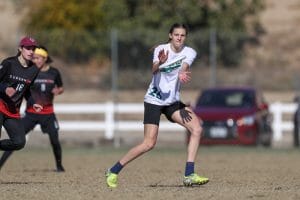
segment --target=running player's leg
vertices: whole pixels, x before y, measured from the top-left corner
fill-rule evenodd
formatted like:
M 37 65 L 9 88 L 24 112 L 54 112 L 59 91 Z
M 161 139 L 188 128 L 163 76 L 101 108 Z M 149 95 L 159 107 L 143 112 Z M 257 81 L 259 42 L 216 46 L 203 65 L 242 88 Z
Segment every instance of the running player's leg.
M 126 165 L 149 150 L 153 149 L 156 143 L 158 134 L 159 124 L 161 112 L 161 107 L 152 104 L 146 103 L 143 105 L 145 106 L 144 119 L 144 138 L 142 142 L 131 149 L 122 158 L 112 167 L 107 171 L 106 176 L 106 181 L 108 186 L 113 188 L 117 186 L 117 176 L 122 169 Z
M 55 158 L 57 172 L 64 172 L 65 170 L 62 164 L 62 151 L 61 146 L 59 140 L 59 135 L 57 131 L 53 131 L 48 133 L 49 137 L 49 138 L 54 155 L 54 159 Z
M 158 125 L 150 124 L 145 124 L 144 127 L 144 138 L 142 142 L 138 145 L 134 147 L 121 159 L 120 158 L 120 163 L 124 166 L 141 155 L 150 150 L 153 149 L 156 143 L 158 134 Z
M 188 107 L 184 107 L 179 110 L 175 111 L 172 115 L 172 119 L 177 123 L 185 127 L 190 133 L 190 141 L 188 145 L 187 153 L 187 157 L 185 173 L 184 184 L 188 186 L 190 185 L 197 184 L 204 184 L 208 182 L 208 178 L 198 176 L 194 171 L 194 165 L 199 145 L 201 136 L 202 128 L 200 125 L 199 120 L 193 111 Z
M 37 124 L 38 122 L 38 120 L 31 116 L 33 115 L 29 113 L 25 113 L 27 114 L 22 118 L 21 119 L 22 125 L 23 123 L 25 133 L 26 135 L 31 131 L 32 131 Z
M 130 162 L 144 153 L 150 150 L 155 146 L 157 139 L 159 124 L 161 112 L 162 107 L 153 104 L 147 103 L 145 101 L 144 106 L 144 138 L 142 142 L 136 146 L 131 149 L 117 164 L 123 167 L 124 166 Z M 121 169 L 117 168 L 116 170 L 113 166 L 112 171 L 112 172 L 118 174 Z
M 0 162 L 0 170 L 1 170 L 3 166 L 9 157 L 10 157 L 13 152 L 14 151 L 4 151 L 1 157 Z
M 10 118 L 5 118 L 3 124 L 7 132 L 9 139 L 1 140 L 0 143 L 0 149 L 6 151 L 20 150 L 21 149 L 25 146 L 26 141 L 25 136 L 25 132 L 22 123 L 20 119 Z
M 117 187 L 117 177 L 119 173 L 123 168 L 127 164 L 151 149 L 155 146 L 157 140 L 158 130 L 158 125 L 150 124 L 145 124 L 144 127 L 144 138 L 143 142 L 134 147 L 127 152 L 127 154 L 121 158 L 119 162 L 118 162 L 106 172 L 106 180 L 108 187 L 114 188 Z
M 7 151 L 3 152 L 3 154 L 0 160 L 0 169 L 1 169 L 5 162 L 8 158 L 10 155 L 12 151 Z M 4 119 L 4 117 L 1 113 L 0 116 L 0 125 L 1 125 L 0 127 L 2 128 L 3 123 Z M 1 132 L 1 129 L 0 130 Z
M 186 120 L 181 116 L 180 112 L 182 112 L 183 111 L 178 110 L 173 113 L 172 118 L 174 121 L 175 122 L 183 126 L 189 131 L 191 135 L 190 142 L 188 145 L 188 154 L 187 161 L 190 162 L 194 162 L 196 157 L 201 135 L 202 129 L 200 125 L 199 121 L 197 117 L 191 109 L 187 107 L 183 108 L 180 108 L 185 110 L 183 112 L 186 112 Z
M 25 134 L 28 134 L 31 129 L 32 131 L 33 127 L 34 129 L 35 123 L 27 117 L 26 119 L 26 117 L 21 119 L 23 126 L 24 126 Z M 0 170 L 6 162 L 8 158 L 12 155 L 13 151 L 4 151 L 2 155 L 0 161 Z
M 157 139 L 158 131 L 158 127 L 157 125 L 149 124 L 145 124 L 144 127 L 144 138 L 142 142 L 129 150 L 120 160 L 116 165 L 121 165 L 121 169 L 118 167 L 113 166 L 110 170 L 112 172 L 116 174 L 118 174 L 125 165 L 132 161 L 146 152 L 150 150 L 155 146 Z
M 48 133 L 50 142 L 53 152 L 55 160 L 57 172 L 64 172 L 65 170 L 62 164 L 62 150 L 61 145 L 59 139 L 59 128 L 57 120 L 55 114 L 51 114 L 47 115 L 39 116 L 39 122 L 44 133 Z

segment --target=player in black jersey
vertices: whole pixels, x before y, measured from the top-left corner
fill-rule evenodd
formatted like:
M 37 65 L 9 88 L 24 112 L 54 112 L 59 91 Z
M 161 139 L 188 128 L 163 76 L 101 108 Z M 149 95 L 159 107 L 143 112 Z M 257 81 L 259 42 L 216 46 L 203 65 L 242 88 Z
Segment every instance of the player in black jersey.
M 64 90 L 62 80 L 59 71 L 55 68 L 49 65 L 52 61 L 48 54 L 48 50 L 44 47 L 37 47 L 34 52 L 34 56 L 33 61 L 40 69 L 36 79 L 30 88 L 30 95 L 26 98 L 27 102 L 25 115 L 22 119 L 26 135 L 28 133 L 38 124 L 40 125 L 43 133 L 48 133 L 50 141 L 53 151 L 56 163 L 56 172 L 65 172 L 64 168 L 62 164 L 62 152 L 58 134 L 59 127 L 53 108 L 53 104 L 54 96 L 57 95 L 62 94 Z M 4 164 L 5 162 L 12 153 L 14 151 L 5 151 L 2 156 L 0 160 L 0 169 Z M 40 105 L 39 109 L 35 108 L 33 102 L 35 102 Z
M 5 128 L 9 139 L 0 140 L 0 150 L 8 151 L 15 150 L 19 150 L 24 147 L 26 142 L 25 137 L 25 132 L 22 123 L 20 119 L 20 114 L 19 110 L 24 96 L 28 95 L 29 91 L 29 87 L 36 77 L 39 71 L 39 69 L 32 61 L 34 51 L 37 45 L 36 40 L 30 37 L 25 37 L 19 42 L 18 55 L 4 59 L 0 65 L 0 131 L 2 126 Z M 40 107 L 34 101 L 34 108 Z

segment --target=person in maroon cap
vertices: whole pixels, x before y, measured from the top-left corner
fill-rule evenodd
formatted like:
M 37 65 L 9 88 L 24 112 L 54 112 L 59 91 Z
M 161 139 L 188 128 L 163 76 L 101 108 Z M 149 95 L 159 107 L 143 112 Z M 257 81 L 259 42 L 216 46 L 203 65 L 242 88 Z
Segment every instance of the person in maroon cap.
M 22 149 L 25 145 L 26 141 L 24 128 L 20 118 L 20 107 L 24 96 L 30 93 L 29 87 L 36 77 L 38 75 L 39 69 L 32 61 L 34 51 L 37 45 L 36 40 L 30 37 L 25 37 L 20 41 L 17 56 L 9 57 L 3 60 L 0 65 L 0 132 L 3 125 L 5 129 L 9 138 L 9 139 L 0 140 L 0 150 L 8 151 L 11 150 L 18 150 Z M 34 103 L 34 108 L 38 110 L 42 106 Z

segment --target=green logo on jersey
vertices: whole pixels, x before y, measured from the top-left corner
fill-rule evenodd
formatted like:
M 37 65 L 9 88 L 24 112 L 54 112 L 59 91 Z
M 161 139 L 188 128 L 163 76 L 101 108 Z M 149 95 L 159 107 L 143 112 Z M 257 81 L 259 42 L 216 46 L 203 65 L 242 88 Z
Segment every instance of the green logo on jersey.
M 165 73 L 169 73 L 176 69 L 180 67 L 181 65 L 182 60 L 178 60 L 180 61 L 177 61 L 173 63 L 172 63 L 169 65 L 165 67 L 160 69 L 160 71 Z

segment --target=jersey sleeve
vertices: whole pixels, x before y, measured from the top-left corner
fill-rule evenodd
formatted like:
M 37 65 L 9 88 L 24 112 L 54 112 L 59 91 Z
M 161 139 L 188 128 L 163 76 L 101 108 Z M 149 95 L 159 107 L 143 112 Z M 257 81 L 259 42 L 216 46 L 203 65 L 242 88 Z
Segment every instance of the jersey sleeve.
M 182 61 L 186 63 L 190 66 L 191 66 L 195 59 L 197 55 L 196 51 L 194 49 L 190 48 L 189 47 L 187 51 L 186 58 Z
M 57 87 L 63 87 L 63 83 L 60 72 L 58 72 L 60 71 L 56 69 L 55 72 L 56 70 L 55 84 Z

